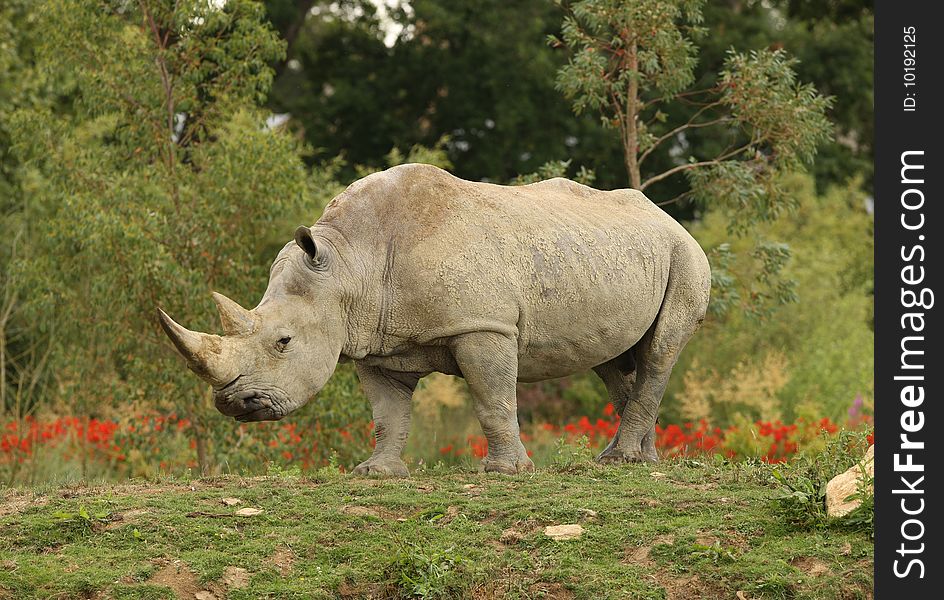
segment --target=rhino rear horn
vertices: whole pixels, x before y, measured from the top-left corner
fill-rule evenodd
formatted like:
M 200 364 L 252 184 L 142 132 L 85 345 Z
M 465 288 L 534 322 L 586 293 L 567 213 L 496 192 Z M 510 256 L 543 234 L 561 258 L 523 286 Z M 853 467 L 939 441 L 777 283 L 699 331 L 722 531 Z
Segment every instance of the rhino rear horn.
M 221 324 L 226 335 L 240 335 L 252 333 L 255 328 L 255 318 L 252 313 L 224 295 L 213 291 L 212 296 L 217 306 L 220 316 Z

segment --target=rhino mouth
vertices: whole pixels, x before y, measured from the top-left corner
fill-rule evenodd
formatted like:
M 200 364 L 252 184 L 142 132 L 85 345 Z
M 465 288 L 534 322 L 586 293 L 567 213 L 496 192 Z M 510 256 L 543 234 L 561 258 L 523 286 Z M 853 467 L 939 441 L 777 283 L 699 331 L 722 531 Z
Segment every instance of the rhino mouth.
M 236 380 L 215 393 L 215 406 L 223 414 L 231 417 L 240 422 L 275 421 L 281 419 L 288 414 L 287 405 L 287 398 L 281 391 L 273 390 L 246 389 L 238 390 L 234 388 L 228 391 L 223 391 L 228 387 L 232 386 Z
M 279 420 L 285 416 L 281 411 L 278 411 L 270 407 L 264 407 L 253 411 L 233 416 L 236 421 L 241 422 L 275 421 Z
M 243 375 L 241 373 L 228 383 L 214 391 L 218 394 L 224 392 L 228 388 L 232 386 L 236 383 L 241 379 Z

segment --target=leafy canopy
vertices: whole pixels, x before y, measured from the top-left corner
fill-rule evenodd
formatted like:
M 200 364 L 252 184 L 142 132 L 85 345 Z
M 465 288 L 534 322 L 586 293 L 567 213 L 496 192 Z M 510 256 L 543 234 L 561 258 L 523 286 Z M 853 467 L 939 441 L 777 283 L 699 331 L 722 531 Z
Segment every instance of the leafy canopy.
M 630 186 L 643 191 L 656 184 L 687 175 L 687 189 L 670 200 L 649 192 L 660 205 L 691 198 L 726 215 L 730 234 L 747 235 L 758 222 L 770 221 L 796 205 L 780 184 L 785 174 L 798 170 L 813 160 L 817 145 L 831 138 L 831 126 L 825 114 L 832 100 L 820 95 L 812 85 L 798 83 L 793 67 L 796 63 L 781 50 L 762 50 L 740 53 L 731 49 L 713 86 L 693 90 L 698 53 L 695 41 L 705 35 L 702 0 L 642 0 L 634 3 L 617 0 L 579 0 L 560 3 L 567 11 L 560 38 L 552 36 L 549 43 L 569 48 L 571 60 L 557 72 L 556 87 L 570 100 L 577 115 L 589 110 L 598 111 L 604 125 L 618 129 Z M 769 304 L 795 300 L 792 283 L 777 277 L 789 257 L 788 246 L 759 239 L 750 256 L 762 265 L 762 280 L 770 289 L 742 297 L 728 267 L 733 258 L 728 245 L 714 248 L 714 312 L 724 311 L 748 298 L 747 308 L 762 316 L 770 312 Z M 710 127 L 721 141 L 708 156 L 687 155 L 687 134 Z M 670 119 L 675 104 L 690 107 L 687 120 L 678 123 Z M 657 153 L 669 156 L 653 171 L 647 167 Z

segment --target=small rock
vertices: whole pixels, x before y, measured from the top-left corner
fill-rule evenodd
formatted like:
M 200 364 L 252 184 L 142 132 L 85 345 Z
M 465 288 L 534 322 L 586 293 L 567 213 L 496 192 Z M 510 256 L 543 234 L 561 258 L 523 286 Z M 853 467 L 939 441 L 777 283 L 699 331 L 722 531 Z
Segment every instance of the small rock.
M 592 519 L 598 517 L 599 513 L 595 510 L 583 508 L 580 508 L 576 511 L 583 514 L 587 517 Z
M 544 534 L 552 539 L 560 541 L 567 540 L 576 539 L 582 536 L 584 529 L 580 524 L 566 524 L 562 525 L 547 526 L 544 530 Z
M 206 590 L 197 592 L 194 596 L 195 600 L 218 600 L 215 594 Z
M 832 517 L 841 517 L 851 512 L 861 504 L 861 500 L 852 500 L 846 501 L 847 497 L 857 492 L 859 481 L 863 477 L 858 464 L 830 480 L 826 488 L 826 500 L 827 514 Z M 870 446 L 861 463 L 864 464 L 865 471 L 870 477 L 874 475 L 874 446 Z
M 223 583 L 227 589 L 240 589 L 249 586 L 250 577 L 249 572 L 243 568 L 233 566 L 225 567 L 222 578 Z
M 263 512 L 261 509 L 248 507 L 246 508 L 240 509 L 235 512 L 235 516 L 246 517 L 257 516 Z
M 650 475 L 655 478 L 662 478 L 666 477 L 666 474 L 661 472 L 652 472 Z
M 233 506 L 241 503 L 241 500 L 237 498 L 226 497 L 221 499 L 221 503 L 226 506 Z

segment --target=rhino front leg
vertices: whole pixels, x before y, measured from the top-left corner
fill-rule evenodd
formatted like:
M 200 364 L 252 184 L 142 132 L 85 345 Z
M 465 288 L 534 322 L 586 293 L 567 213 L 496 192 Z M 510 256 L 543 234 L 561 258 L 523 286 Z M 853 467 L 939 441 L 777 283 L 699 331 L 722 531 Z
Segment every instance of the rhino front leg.
M 534 471 L 534 466 L 521 442 L 517 414 L 516 386 L 517 376 L 517 340 L 491 331 L 460 335 L 452 341 L 452 351 L 456 362 L 469 387 L 473 400 L 474 408 L 488 442 L 488 453 L 481 463 L 485 471 L 511 474 Z
M 356 365 L 356 369 L 362 385 L 372 407 L 376 445 L 372 456 L 354 469 L 354 474 L 385 477 L 408 477 L 410 472 L 400 457 L 409 433 L 410 423 L 412 394 L 422 374 L 393 372 L 376 367 Z

